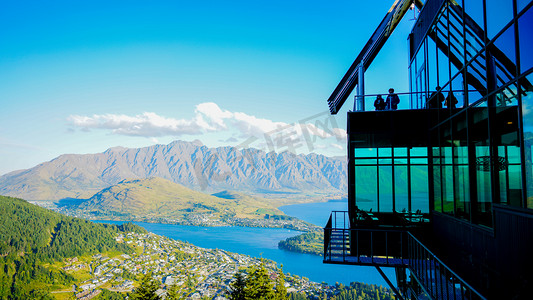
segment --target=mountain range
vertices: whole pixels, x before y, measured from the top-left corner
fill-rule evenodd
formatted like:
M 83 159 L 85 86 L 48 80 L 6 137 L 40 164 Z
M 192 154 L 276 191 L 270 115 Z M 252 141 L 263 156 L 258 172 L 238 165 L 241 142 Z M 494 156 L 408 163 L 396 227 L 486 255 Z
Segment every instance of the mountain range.
M 276 198 L 313 199 L 313 200 L 343 197 L 347 189 L 347 163 L 345 157 L 328 157 L 316 154 L 298 155 L 288 152 L 279 153 L 263 151 L 251 148 L 239 149 L 232 147 L 209 148 L 194 142 L 175 141 L 167 145 L 160 144 L 142 148 L 133 148 L 115 147 L 98 154 L 65 154 L 29 169 L 10 172 L 0 177 L 0 194 L 35 200 L 87 199 L 102 190 L 127 179 L 138 179 L 159 177 L 205 193 L 215 193 L 225 190 L 233 190 L 263 197 Z

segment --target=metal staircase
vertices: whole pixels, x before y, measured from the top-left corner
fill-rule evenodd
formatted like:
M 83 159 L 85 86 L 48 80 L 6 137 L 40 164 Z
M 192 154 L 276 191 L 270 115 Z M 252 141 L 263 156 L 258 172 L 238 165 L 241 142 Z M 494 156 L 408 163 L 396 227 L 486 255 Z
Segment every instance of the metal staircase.
M 407 298 L 417 297 L 423 295 L 433 299 L 465 300 L 470 299 L 486 299 L 454 272 L 408 230 L 378 225 L 374 228 L 363 228 L 349 229 L 347 221 L 348 213 L 343 211 L 333 211 L 324 230 L 324 263 L 360 265 L 376 267 L 382 274 L 380 267 L 396 267 L 398 278 L 405 278 L 398 272 L 408 270 L 411 276 L 411 281 L 403 280 L 398 285 L 398 289 L 403 292 L 397 296 Z M 392 289 L 396 288 L 389 282 Z

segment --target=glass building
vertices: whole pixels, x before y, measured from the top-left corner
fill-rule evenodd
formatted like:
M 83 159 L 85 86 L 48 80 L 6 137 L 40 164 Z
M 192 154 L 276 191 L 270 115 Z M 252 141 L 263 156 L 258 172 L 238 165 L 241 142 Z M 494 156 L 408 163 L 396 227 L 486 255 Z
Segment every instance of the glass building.
M 385 17 L 328 100 L 331 113 L 335 115 L 355 88 L 356 111 L 348 113 L 348 212 L 333 212 L 325 229 L 324 262 L 374 266 L 381 272 L 381 267 L 396 267 L 396 285 L 389 283 L 400 298 L 416 298 L 423 294 L 434 299 L 533 299 L 533 260 L 527 256 L 533 244 L 533 61 L 533 0 L 429 0 L 425 1 L 397 0 Z M 408 37 L 410 92 L 399 96 L 409 104 L 409 109 L 365 111 L 364 74 L 399 21 L 413 5 L 419 9 L 418 17 Z

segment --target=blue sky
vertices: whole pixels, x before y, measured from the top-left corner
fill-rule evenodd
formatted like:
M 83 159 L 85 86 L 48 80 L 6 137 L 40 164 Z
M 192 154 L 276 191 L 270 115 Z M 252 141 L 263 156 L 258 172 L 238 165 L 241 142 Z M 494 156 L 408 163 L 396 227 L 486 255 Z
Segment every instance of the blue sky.
M 345 112 L 354 105 L 350 100 L 335 119 L 328 117 L 326 100 L 394 1 L 67 1 L 3 1 L 0 15 L 0 174 L 31 167 L 65 153 L 98 153 L 115 146 L 142 147 L 157 143 L 166 144 L 174 140 L 199 140 L 209 147 L 228 145 L 278 151 L 290 150 L 299 154 L 311 151 L 328 155 L 345 155 Z M 384 93 L 392 85 L 399 92 L 408 90 L 407 65 L 407 35 L 414 23 L 407 16 L 366 74 L 366 93 Z M 314 126 L 316 121 L 325 122 L 329 127 Z M 282 135 L 292 142 L 282 143 Z

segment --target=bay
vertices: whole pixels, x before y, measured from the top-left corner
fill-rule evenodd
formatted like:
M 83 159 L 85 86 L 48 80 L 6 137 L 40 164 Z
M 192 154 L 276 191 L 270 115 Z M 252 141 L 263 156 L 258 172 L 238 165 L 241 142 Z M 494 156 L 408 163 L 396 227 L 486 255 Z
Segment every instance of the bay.
M 332 285 L 338 282 L 346 285 L 353 281 L 386 286 L 386 283 L 376 270 L 372 267 L 324 264 L 321 256 L 298 253 L 282 250 L 277 247 L 278 242 L 301 233 L 295 230 L 263 228 L 237 227 L 204 227 L 154 223 L 134 222 L 153 233 L 175 239 L 189 242 L 199 247 L 215 249 L 216 248 L 257 257 L 261 257 L 275 261 L 283 266 L 284 271 L 293 274 L 306 277 L 315 282 L 325 282 Z M 346 202 L 333 201 L 329 202 L 291 205 L 279 208 L 287 214 L 320 226 L 324 226 L 331 210 L 346 210 Z M 382 268 L 390 279 L 394 279 L 394 269 L 388 268 Z M 112 221 L 94 221 L 106 223 L 119 224 L 124 222 Z
M 278 208 L 286 214 L 308 222 L 321 227 L 325 226 L 332 211 L 347 211 L 347 199 L 343 199 L 341 200 L 331 200 L 327 202 L 307 203 L 301 204 L 287 205 Z

